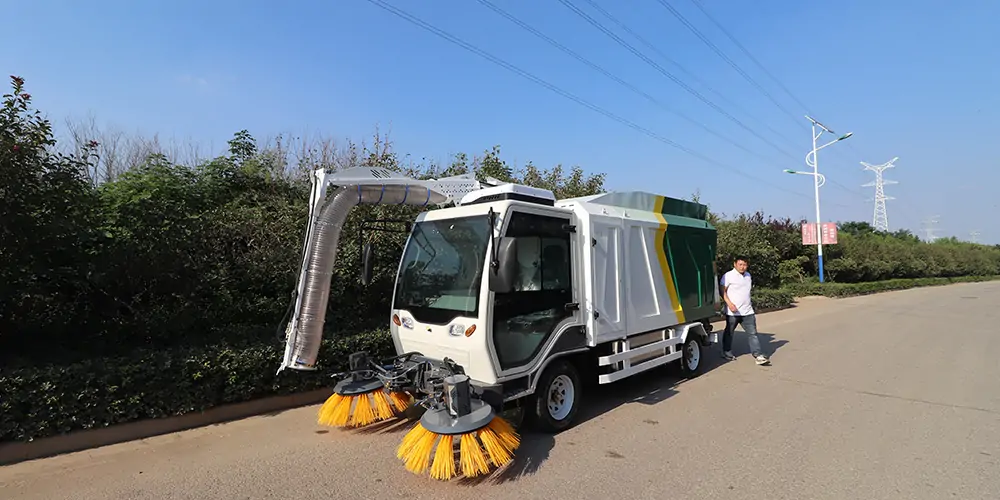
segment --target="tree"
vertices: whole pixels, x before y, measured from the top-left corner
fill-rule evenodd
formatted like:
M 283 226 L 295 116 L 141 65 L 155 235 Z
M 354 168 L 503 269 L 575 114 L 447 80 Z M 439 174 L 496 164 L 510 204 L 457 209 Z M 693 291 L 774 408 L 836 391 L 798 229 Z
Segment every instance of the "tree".
M 92 218 L 95 199 L 88 183 L 89 157 L 99 144 L 90 142 L 81 160 L 54 151 L 55 141 L 50 123 L 38 111 L 31 108 L 31 95 L 25 91 L 25 79 L 11 75 L 12 91 L 3 95 L 3 105 L 0 111 L 0 251 L 0 352 L 12 352 L 29 342 L 44 344 L 86 321 L 91 257 L 100 240 Z

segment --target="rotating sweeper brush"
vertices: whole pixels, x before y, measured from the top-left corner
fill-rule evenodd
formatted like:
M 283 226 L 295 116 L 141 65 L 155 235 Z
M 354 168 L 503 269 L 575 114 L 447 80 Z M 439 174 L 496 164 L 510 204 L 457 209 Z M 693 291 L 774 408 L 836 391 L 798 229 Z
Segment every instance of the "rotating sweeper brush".
M 440 361 L 426 359 L 418 353 L 409 353 L 393 358 L 383 366 L 370 362 L 367 353 L 353 353 L 350 358 L 351 371 L 335 386 L 335 394 L 319 409 L 320 424 L 344 427 L 358 427 L 400 416 L 413 404 L 426 409 L 416 425 L 406 434 L 397 450 L 397 456 L 411 472 L 421 474 L 428 473 L 434 479 L 447 480 L 460 476 L 472 478 L 486 474 L 509 463 L 520 443 L 520 438 L 512 426 L 497 414 L 497 409 L 476 395 L 463 368 L 448 359 Z M 423 395 L 421 399 L 414 401 L 409 394 Z
M 350 373 L 334 386 L 334 393 L 321 407 L 318 413 L 318 424 L 336 427 L 362 427 L 399 416 L 411 405 L 412 397 L 404 391 L 387 389 L 385 382 L 377 375 L 379 366 L 370 366 L 368 355 L 364 352 L 352 354 L 349 359 Z
M 397 450 L 397 457 L 404 462 L 407 469 L 418 474 L 429 473 L 433 479 L 448 480 L 459 475 L 471 478 L 486 474 L 509 463 L 520 443 L 520 438 L 511 425 L 496 413 L 494 408 L 479 398 L 473 397 L 469 377 L 461 373 L 453 373 L 442 380 L 443 391 L 428 398 L 428 408 L 414 428 L 406 434 Z

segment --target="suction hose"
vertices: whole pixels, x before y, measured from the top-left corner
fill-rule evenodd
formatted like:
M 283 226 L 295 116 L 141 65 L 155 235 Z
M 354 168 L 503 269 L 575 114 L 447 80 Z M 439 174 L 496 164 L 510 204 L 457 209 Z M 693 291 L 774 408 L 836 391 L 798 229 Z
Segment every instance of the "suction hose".
M 286 356 L 281 368 L 290 367 L 299 370 L 314 370 L 322 339 L 332 277 L 337 255 L 341 232 L 348 215 L 355 206 L 361 204 L 387 204 L 421 206 L 443 203 L 446 196 L 416 182 L 412 184 L 389 184 L 355 185 L 338 187 L 329 202 L 320 210 L 315 222 L 314 233 L 306 252 L 306 268 L 299 311 L 286 338 Z

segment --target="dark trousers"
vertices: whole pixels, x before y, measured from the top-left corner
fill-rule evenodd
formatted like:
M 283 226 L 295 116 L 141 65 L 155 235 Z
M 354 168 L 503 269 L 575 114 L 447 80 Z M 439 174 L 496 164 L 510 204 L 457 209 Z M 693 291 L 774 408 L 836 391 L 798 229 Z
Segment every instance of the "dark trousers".
M 747 334 L 751 354 L 755 357 L 762 354 L 756 324 L 756 318 L 754 314 L 743 316 L 730 316 L 727 312 L 726 321 L 726 326 L 723 335 L 723 347 L 724 351 L 729 352 L 732 350 L 733 334 L 737 325 L 742 325 L 744 330 Z

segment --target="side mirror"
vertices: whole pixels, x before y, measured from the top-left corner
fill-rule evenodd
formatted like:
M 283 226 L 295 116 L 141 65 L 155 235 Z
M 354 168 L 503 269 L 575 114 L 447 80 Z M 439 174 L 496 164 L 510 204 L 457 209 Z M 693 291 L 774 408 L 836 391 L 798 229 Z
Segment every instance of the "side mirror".
M 498 240 L 496 251 L 496 261 L 491 265 L 489 286 L 491 291 L 498 293 L 507 293 L 513 290 L 514 281 L 517 273 L 517 239 L 512 237 L 504 237 Z
M 374 255 L 373 246 L 369 243 L 365 243 L 362 250 L 362 267 L 361 280 L 362 284 L 366 286 L 371 283 L 373 273 Z

